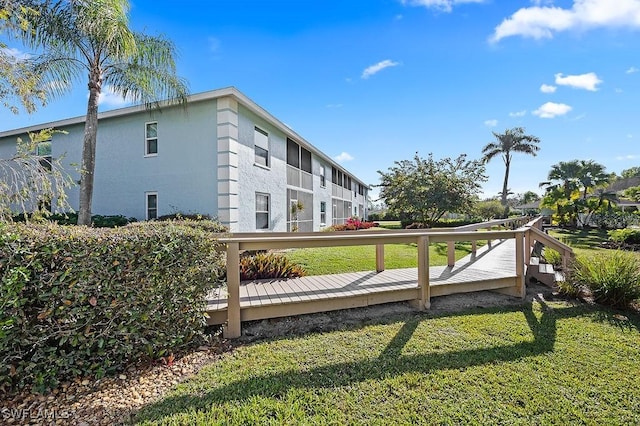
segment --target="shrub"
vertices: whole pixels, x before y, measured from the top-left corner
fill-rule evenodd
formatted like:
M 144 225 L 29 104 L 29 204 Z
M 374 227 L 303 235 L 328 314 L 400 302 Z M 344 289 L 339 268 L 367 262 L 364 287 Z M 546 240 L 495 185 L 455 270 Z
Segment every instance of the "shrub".
M 577 259 L 569 278 L 575 286 L 584 285 L 591 291 L 595 300 L 600 303 L 615 306 L 623 307 L 640 297 L 640 259 L 632 253 L 621 251 L 614 251 L 590 256 Z
M 186 214 L 182 213 L 172 213 L 174 214 L 162 215 L 157 218 L 158 221 L 181 220 L 204 221 L 210 221 L 212 220 L 211 216 L 207 214 L 191 213 Z
M 562 256 L 557 250 L 547 247 L 544 248 L 543 256 L 546 261 L 550 264 L 554 265 L 556 268 L 561 266 L 562 264 Z
M 133 225 L 115 229 L 101 229 L 81 227 L 67 227 L 51 224 L 0 224 L 0 325 L 0 391 L 32 386 L 39 392 L 55 386 L 59 381 L 80 376 L 98 377 L 120 371 L 132 362 L 164 356 L 173 351 L 202 341 L 205 319 L 203 313 L 206 295 L 217 285 L 224 270 L 223 254 L 217 250 L 218 244 L 208 231 L 180 224 L 153 222 Z
M 137 221 L 137 219 L 132 217 L 128 218 L 122 215 L 92 215 L 92 226 L 100 228 L 106 227 L 107 228 L 121 227 Z M 68 213 L 56 213 L 46 217 L 46 220 L 61 225 L 77 225 L 78 214 L 74 212 L 70 212 Z M 13 217 L 13 222 L 25 222 L 26 220 L 25 214 L 20 214 Z M 32 221 L 32 216 L 28 218 Z
M 326 229 L 328 231 L 350 231 L 362 229 L 368 229 L 377 225 L 373 222 L 367 221 L 363 221 L 356 217 L 351 217 L 347 219 L 346 224 L 339 224 L 331 226 Z
M 619 229 L 608 231 L 609 239 L 612 241 L 622 244 L 640 244 L 640 229 L 632 228 L 626 228 L 624 229 Z
M 240 276 L 241 280 L 254 280 L 263 279 L 286 278 L 292 278 L 304 276 L 305 272 L 301 266 L 291 262 L 287 257 L 275 253 L 259 252 L 253 255 L 240 257 Z

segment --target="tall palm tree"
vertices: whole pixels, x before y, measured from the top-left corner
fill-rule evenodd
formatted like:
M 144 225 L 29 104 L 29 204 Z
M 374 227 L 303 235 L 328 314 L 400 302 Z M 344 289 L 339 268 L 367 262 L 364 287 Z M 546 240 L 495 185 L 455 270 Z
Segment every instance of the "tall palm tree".
M 172 42 L 162 37 L 155 37 L 133 31 L 128 24 L 129 0 L 23 0 L 37 10 L 38 14 L 33 24 L 33 31 L 22 33 L 26 44 L 33 48 L 43 48 L 45 53 L 40 68 L 43 78 L 57 95 L 70 91 L 72 80 L 79 80 L 88 75 L 88 99 L 83 146 L 80 185 L 80 195 L 78 224 L 90 225 L 98 125 L 98 100 L 104 86 L 108 85 L 112 91 L 133 102 L 143 103 L 148 107 L 159 105 L 158 99 L 167 98 L 171 101 L 185 102 L 188 90 L 185 81 L 176 75 L 175 48 Z
M 540 149 L 538 145 L 540 139 L 535 136 L 525 134 L 525 129 L 521 127 L 517 127 L 512 129 L 508 129 L 503 133 L 492 132 L 496 140 L 487 144 L 482 150 L 483 159 L 486 163 L 497 156 L 501 156 L 505 165 L 505 173 L 503 183 L 503 188 L 501 194 L 501 203 L 505 208 L 507 205 L 508 185 L 508 181 L 513 153 L 517 152 L 535 156 Z

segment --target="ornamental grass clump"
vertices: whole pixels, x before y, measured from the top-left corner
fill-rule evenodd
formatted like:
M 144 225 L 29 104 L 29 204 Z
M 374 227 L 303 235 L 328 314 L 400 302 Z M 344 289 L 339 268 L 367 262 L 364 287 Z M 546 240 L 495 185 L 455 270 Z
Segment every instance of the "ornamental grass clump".
M 598 303 L 620 307 L 625 307 L 635 300 L 640 299 L 640 259 L 632 253 L 620 251 L 614 251 L 590 256 L 580 257 L 576 261 L 570 278 L 575 286 L 585 285 Z
M 292 262 L 285 256 L 273 253 L 260 252 L 250 256 L 245 256 L 240 259 L 240 274 L 241 280 L 275 279 L 278 278 L 294 278 L 304 276 L 305 272 L 301 266 Z

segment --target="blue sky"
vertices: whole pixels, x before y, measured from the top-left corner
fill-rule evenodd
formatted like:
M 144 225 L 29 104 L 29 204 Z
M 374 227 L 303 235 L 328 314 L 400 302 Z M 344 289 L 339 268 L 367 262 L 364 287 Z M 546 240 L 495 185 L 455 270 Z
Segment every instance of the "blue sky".
M 224 0 L 200 1 L 133 0 L 130 17 L 130 26 L 153 35 L 162 34 L 173 40 L 179 50 L 178 73 L 188 80 L 192 94 L 233 85 L 370 185 L 379 183 L 377 170 L 386 170 L 397 160 L 410 159 L 417 151 L 421 156 L 454 157 L 465 152 L 472 159 L 480 158 L 482 146 L 494 139 L 492 134 L 519 125 L 542 140 L 537 158 L 515 154 L 509 187 L 515 194 L 537 189 L 554 163 L 576 159 L 593 159 L 615 173 L 640 163 L 640 0 L 351 0 Z M 84 114 L 86 109 L 86 81 L 77 81 L 72 92 L 30 115 L 0 110 L 0 131 Z M 484 185 L 484 196 L 496 196 L 501 189 L 504 165 L 497 157 L 486 167 L 490 179 Z M 107 93 L 100 107 L 101 111 L 124 106 L 118 97 Z

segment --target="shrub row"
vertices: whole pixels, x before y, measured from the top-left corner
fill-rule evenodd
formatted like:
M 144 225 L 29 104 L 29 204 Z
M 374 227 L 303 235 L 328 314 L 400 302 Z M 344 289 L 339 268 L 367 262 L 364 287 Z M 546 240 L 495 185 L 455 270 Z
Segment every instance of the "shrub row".
M 329 231 L 352 231 L 362 229 L 368 229 L 377 226 L 377 224 L 373 222 L 368 221 L 364 221 L 356 217 L 351 217 L 343 224 L 332 225 L 324 230 Z
M 623 229 L 619 229 L 608 231 L 609 239 L 614 242 L 621 244 L 630 244 L 628 245 L 640 244 L 640 228 L 625 228 Z
M 120 227 L 137 221 L 137 219 L 132 217 L 128 218 L 122 215 L 92 215 L 92 225 L 99 228 L 104 227 L 109 228 Z M 78 221 L 78 213 L 73 212 L 63 214 L 57 213 L 46 217 L 47 220 L 61 225 L 76 225 Z M 24 214 L 20 214 L 13 217 L 13 222 L 25 222 L 26 218 Z
M 119 371 L 132 362 L 164 356 L 170 352 L 200 342 L 205 323 L 203 312 L 206 294 L 219 283 L 219 279 L 224 273 L 223 255 L 211 231 L 225 230 L 220 225 L 211 223 L 195 226 L 191 222 L 135 223 L 122 228 L 110 229 L 59 226 L 54 224 L 0 224 L 0 393 L 31 386 L 39 392 L 54 387 L 59 381 L 80 376 L 99 377 Z

